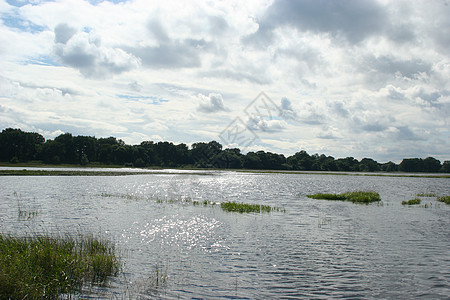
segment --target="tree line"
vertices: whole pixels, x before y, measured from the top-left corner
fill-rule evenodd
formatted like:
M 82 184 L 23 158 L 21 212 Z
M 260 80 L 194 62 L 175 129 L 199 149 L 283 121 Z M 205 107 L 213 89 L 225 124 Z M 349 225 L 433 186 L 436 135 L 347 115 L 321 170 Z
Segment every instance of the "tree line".
M 450 173 L 450 161 L 441 162 L 433 157 L 421 158 L 404 158 L 400 164 L 392 162 L 380 163 L 370 158 L 364 158 L 360 160 L 350 157 L 336 159 L 331 156 L 315 154 L 311 155 L 302 150 L 291 156 L 286 157 L 282 154 L 260 151 L 243 154 L 239 148 L 225 148 L 217 141 L 195 143 L 190 147 L 182 143 L 177 145 L 170 142 L 161 142 L 145 141 L 137 145 L 127 145 L 121 140 L 113 137 L 103 138 L 98 138 L 90 136 L 74 136 L 69 133 L 62 134 L 53 139 L 46 140 L 42 135 L 32 132 L 25 132 L 20 129 L 6 128 L 0 134 L 0 161 L 14 163 L 36 161 L 41 161 L 47 164 L 77 164 L 82 165 L 93 164 L 114 165 L 140 167 L 184 167 L 234 169 L 296 170 L 309 171 L 344 171 L 375 172 L 379 171 L 392 172 L 398 171 L 405 172 L 441 172 Z

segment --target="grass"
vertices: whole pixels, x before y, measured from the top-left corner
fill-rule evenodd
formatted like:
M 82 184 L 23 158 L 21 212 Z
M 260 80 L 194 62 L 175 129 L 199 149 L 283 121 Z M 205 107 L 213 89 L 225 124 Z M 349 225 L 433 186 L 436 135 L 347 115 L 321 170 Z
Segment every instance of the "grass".
M 434 193 L 419 193 L 417 194 L 416 195 L 416 196 L 421 197 L 436 197 L 436 194 Z
M 74 238 L 69 236 L 63 237 L 43 236 L 23 237 L 23 238 L 0 234 L 0 299 L 55 299 L 64 294 L 70 294 L 80 291 L 83 285 L 87 283 L 96 284 L 104 284 L 109 276 L 117 275 L 120 267 L 119 259 L 115 254 L 115 248 L 110 242 L 98 239 L 92 236 L 81 236 Z
M 284 211 L 284 210 L 277 207 L 272 207 L 267 205 L 251 204 L 242 203 L 234 202 L 224 202 L 220 204 L 222 209 L 225 211 L 229 212 L 248 213 L 261 213 L 265 212 L 268 213 L 272 211 Z
M 450 196 L 440 196 L 442 197 L 437 197 L 437 201 L 442 202 L 446 204 L 450 204 Z
M 331 200 L 348 201 L 355 203 L 361 203 L 366 204 L 381 201 L 380 195 L 376 192 L 372 191 L 354 191 L 352 192 L 348 192 L 339 194 L 319 193 L 317 194 L 307 195 L 307 197 L 315 199 Z
M 402 201 L 402 203 L 400 204 L 405 205 L 417 205 L 421 203 L 421 199 L 417 198 L 412 199 L 407 201 Z

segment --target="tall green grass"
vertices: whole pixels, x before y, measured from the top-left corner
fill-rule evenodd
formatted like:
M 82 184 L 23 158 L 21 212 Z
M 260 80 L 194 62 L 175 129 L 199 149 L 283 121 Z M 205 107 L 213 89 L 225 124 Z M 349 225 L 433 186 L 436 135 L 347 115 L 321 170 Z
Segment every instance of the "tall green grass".
M 90 236 L 80 236 L 76 238 L 68 236 L 63 237 L 43 236 L 36 235 L 31 237 L 15 237 L 8 235 L 0 234 L 0 299 L 54 299 L 63 294 L 70 294 L 81 290 L 82 286 L 87 283 L 96 284 L 104 284 L 109 276 L 117 275 L 120 267 L 119 259 L 116 255 L 114 245 L 109 242 Z
M 354 192 L 349 192 L 338 194 L 332 194 L 322 193 L 307 195 L 307 197 L 315 199 L 331 200 L 348 201 L 355 203 L 361 203 L 366 204 L 381 201 L 380 195 L 376 192 L 372 191 L 352 191 Z

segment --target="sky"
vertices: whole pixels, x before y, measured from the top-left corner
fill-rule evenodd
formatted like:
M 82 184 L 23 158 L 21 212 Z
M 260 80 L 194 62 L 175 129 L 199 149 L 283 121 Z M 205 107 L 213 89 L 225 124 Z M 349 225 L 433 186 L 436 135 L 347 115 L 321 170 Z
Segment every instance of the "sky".
M 217 141 L 227 148 L 238 147 L 244 152 L 264 150 L 289 156 L 301 150 L 336 157 L 372 158 L 380 162 L 400 162 L 403 158 L 432 156 L 442 161 L 450 159 L 450 0 L 401 1 L 349 0 L 294 1 L 290 0 L 156 1 L 151 0 L 107 1 L 60 0 L 50 1 L 0 0 L 0 129 L 15 128 L 39 133 L 49 140 L 63 133 L 101 137 L 117 137 L 132 145 L 147 141 L 168 141 L 176 144 Z

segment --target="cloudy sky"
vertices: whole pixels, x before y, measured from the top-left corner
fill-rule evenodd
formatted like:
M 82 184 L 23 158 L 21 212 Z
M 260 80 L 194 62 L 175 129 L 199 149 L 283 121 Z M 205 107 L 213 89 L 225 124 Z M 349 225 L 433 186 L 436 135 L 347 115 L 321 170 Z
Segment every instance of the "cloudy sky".
M 302 149 L 311 154 L 322 153 L 336 157 L 373 158 L 380 162 L 391 160 L 397 162 L 406 157 L 434 157 L 441 160 L 450 160 L 450 1 L 384 1 L 354 0 L 292 1 L 288 0 L 228 1 L 182 1 L 162 0 L 96 1 L 68 0 L 44 1 L 0 0 L 0 129 L 11 127 L 40 133 L 47 138 L 53 138 L 64 132 L 101 137 L 115 136 L 130 144 L 137 144 L 145 140 L 187 143 L 216 140 L 226 147 L 240 147 L 244 152 L 262 150 L 291 155 Z

